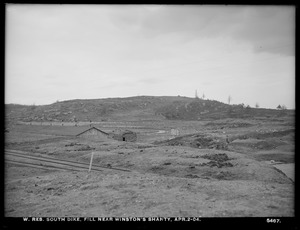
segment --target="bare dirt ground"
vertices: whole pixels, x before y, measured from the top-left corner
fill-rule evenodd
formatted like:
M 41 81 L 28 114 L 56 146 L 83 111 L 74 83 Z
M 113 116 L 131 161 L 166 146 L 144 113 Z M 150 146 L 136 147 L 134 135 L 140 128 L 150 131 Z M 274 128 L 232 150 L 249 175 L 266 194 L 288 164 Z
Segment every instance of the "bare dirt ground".
M 180 133 L 192 135 L 181 135 L 171 141 L 170 128 L 154 124 L 155 130 L 138 129 L 138 143 L 120 142 L 109 139 L 102 141 L 95 141 L 68 136 L 42 135 L 42 132 L 28 135 L 30 127 L 26 126 L 13 129 L 6 135 L 6 148 L 26 151 L 31 155 L 42 155 L 88 163 L 94 151 L 93 164 L 109 167 L 127 168 L 130 172 L 108 170 L 88 173 L 88 169 L 82 172 L 58 171 L 26 167 L 7 163 L 5 170 L 5 216 L 11 217 L 28 216 L 55 216 L 59 217 L 74 216 L 116 216 L 120 217 L 137 216 L 177 216 L 186 217 L 190 216 L 213 217 L 258 217 L 275 216 L 290 217 L 294 216 L 294 178 L 292 178 L 294 164 L 294 140 L 293 123 L 278 121 L 264 121 L 252 120 L 242 124 L 233 120 L 228 120 L 221 122 L 193 123 L 193 129 L 178 122 Z M 283 163 L 274 165 L 271 161 Z M 281 171 L 278 167 L 286 168 Z M 291 171 L 286 174 L 282 171 Z

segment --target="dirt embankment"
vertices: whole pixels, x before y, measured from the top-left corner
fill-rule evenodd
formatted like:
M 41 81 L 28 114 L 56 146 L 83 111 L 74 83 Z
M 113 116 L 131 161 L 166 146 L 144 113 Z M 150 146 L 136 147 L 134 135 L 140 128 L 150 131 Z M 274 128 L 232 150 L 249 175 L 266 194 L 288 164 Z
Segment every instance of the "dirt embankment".
M 237 135 L 233 135 L 230 137 L 230 141 L 233 141 L 237 139 L 242 139 L 240 140 L 252 138 L 259 139 L 263 139 L 277 137 L 282 137 L 290 134 L 294 134 L 295 133 L 295 129 L 286 129 L 288 130 L 266 131 L 260 131 L 250 132 L 245 134 Z
M 93 152 L 93 165 L 115 168 L 124 168 L 128 171 L 104 171 L 88 173 L 88 168 L 82 172 L 61 172 L 17 166 L 10 163 L 6 164 L 5 197 L 6 204 L 5 211 L 5 216 L 150 216 L 196 216 L 211 217 L 294 216 L 294 183 L 283 173 L 265 161 L 291 158 L 294 154 L 293 131 L 281 130 L 276 126 L 277 133 L 268 132 L 264 133 L 255 132 L 254 126 L 248 127 L 229 127 L 219 130 L 206 130 L 202 132 L 182 136 L 149 144 L 153 139 L 144 138 L 145 142 L 141 143 L 131 143 L 114 141 L 109 139 L 100 141 L 78 138 L 54 138 L 50 140 L 49 136 L 41 137 L 39 133 L 29 135 L 21 130 L 9 133 L 7 140 L 12 148 L 27 151 L 29 155 L 49 156 L 84 163 L 88 166 Z M 246 139 L 225 140 L 228 133 L 235 134 Z M 185 127 L 182 122 L 175 122 L 164 129 L 176 127 Z M 201 124 L 189 123 L 189 127 L 199 125 L 196 130 L 201 130 Z M 277 143 L 277 148 L 272 148 L 272 144 Z M 264 125 L 265 130 L 271 126 Z M 255 138 L 257 133 L 260 139 Z
M 221 179 L 215 180 L 210 179 L 167 177 L 156 174 L 112 172 L 92 173 L 88 176 L 87 172 L 53 172 L 43 173 L 36 171 L 29 172 L 27 168 L 7 167 L 7 174 L 14 172 L 20 174 L 27 174 L 27 177 L 7 180 L 5 188 L 5 198 L 6 202 L 5 215 L 10 217 L 23 216 L 41 216 L 56 217 L 79 216 L 87 217 L 112 216 L 118 217 L 139 216 L 171 216 L 190 217 L 194 216 L 207 217 L 240 217 L 279 216 L 294 216 L 293 206 L 293 184 L 271 182 L 234 180 L 230 181 Z
M 159 141 L 154 142 L 154 144 L 162 145 L 177 146 L 185 146 L 202 149 L 200 148 L 217 149 L 227 149 L 227 146 L 226 139 L 217 137 L 207 134 L 197 133 L 199 134 L 191 134 L 178 137 L 169 140 Z

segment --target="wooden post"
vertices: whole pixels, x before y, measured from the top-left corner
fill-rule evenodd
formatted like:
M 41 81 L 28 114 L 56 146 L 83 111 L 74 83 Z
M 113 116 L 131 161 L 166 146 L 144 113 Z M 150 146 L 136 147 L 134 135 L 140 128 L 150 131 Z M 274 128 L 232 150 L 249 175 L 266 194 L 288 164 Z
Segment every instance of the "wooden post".
M 92 152 L 90 163 L 89 168 L 89 173 L 91 171 L 93 158 L 94 152 Z

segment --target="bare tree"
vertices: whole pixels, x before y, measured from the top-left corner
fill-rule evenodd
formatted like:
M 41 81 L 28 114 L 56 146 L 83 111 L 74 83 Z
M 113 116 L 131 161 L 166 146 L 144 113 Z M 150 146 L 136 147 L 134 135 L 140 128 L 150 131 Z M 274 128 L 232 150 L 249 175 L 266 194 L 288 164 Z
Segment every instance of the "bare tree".
M 202 99 L 205 99 L 205 94 L 203 92 Z
M 257 102 L 255 105 L 256 108 L 259 108 L 259 104 Z
M 281 109 L 281 105 L 279 105 L 278 104 L 277 109 Z
M 286 110 L 288 108 L 284 105 L 282 105 L 281 108 L 282 110 Z

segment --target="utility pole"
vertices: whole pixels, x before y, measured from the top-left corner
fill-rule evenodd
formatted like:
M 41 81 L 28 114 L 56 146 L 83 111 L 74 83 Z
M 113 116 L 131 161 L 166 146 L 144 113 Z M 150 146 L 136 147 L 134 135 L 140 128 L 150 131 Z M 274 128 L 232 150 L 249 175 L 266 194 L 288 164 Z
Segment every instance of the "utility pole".
M 229 105 L 232 99 L 230 95 L 229 95 L 228 99 L 228 103 Z
M 195 98 L 198 99 L 199 97 L 198 96 L 197 89 L 195 92 Z

